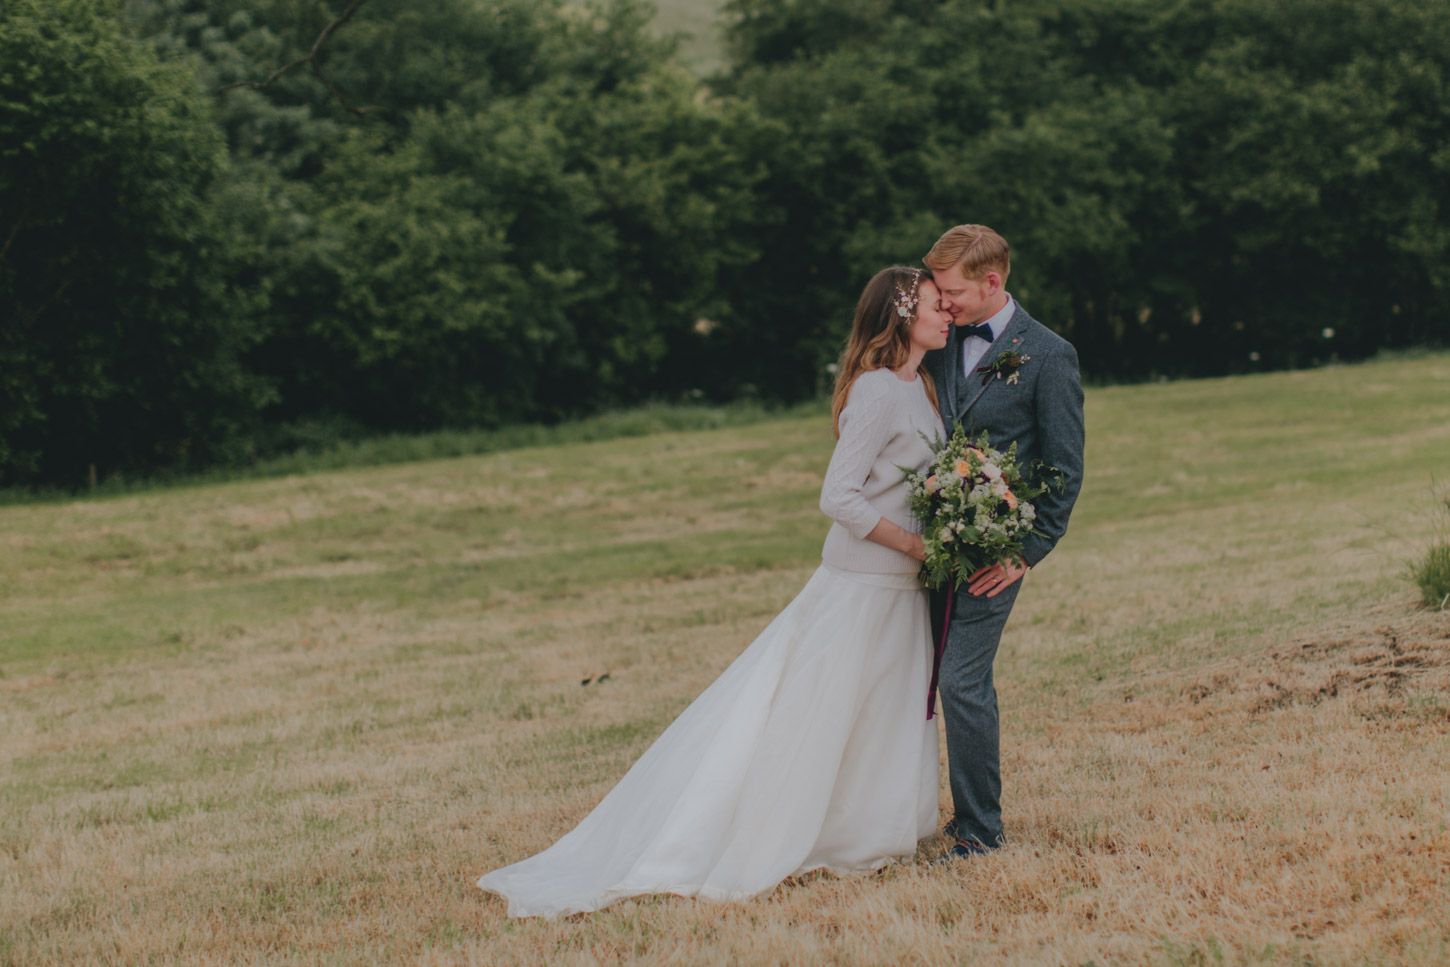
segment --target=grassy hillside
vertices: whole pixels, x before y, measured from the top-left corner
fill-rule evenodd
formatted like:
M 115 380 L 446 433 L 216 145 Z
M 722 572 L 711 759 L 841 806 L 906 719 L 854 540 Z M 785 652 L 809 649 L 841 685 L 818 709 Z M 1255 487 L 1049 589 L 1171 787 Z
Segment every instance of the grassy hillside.
M 1088 392 L 1088 479 L 1067 539 L 1028 579 L 999 657 L 1008 849 L 950 872 L 927 867 L 941 842 L 874 878 L 807 877 L 750 904 L 726 907 L 654 897 L 558 924 L 507 921 L 501 901 L 471 886 L 478 873 L 543 848 L 577 822 L 664 727 L 738 653 L 808 578 L 827 526 L 814 504 L 832 440 L 821 417 L 0 511 L 0 963 L 873 963 L 877 962 L 1439 964 L 1450 958 L 1450 615 L 1416 610 L 1404 566 L 1427 543 L 1431 475 L 1450 476 L 1450 360 L 1443 355 L 1305 372 Z
M 656 30 L 666 33 L 683 35 L 679 51 L 680 59 L 699 75 L 713 74 L 724 66 L 723 38 L 718 19 L 723 3 L 712 0 L 654 0 L 658 12 L 654 22 Z

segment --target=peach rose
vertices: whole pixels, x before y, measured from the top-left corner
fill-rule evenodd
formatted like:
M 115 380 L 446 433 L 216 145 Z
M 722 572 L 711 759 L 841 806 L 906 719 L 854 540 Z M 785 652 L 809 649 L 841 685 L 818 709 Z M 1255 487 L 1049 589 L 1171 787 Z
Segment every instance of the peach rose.
M 1005 493 L 1003 498 L 1011 510 L 1015 510 L 1018 505 L 1017 497 L 1008 489 Z
M 970 457 L 975 457 L 976 461 L 979 466 L 986 463 L 986 458 L 984 453 L 980 450 L 974 447 L 968 447 L 965 452 L 965 458 L 956 462 L 955 469 L 958 475 L 965 478 L 970 477 L 972 473 Z

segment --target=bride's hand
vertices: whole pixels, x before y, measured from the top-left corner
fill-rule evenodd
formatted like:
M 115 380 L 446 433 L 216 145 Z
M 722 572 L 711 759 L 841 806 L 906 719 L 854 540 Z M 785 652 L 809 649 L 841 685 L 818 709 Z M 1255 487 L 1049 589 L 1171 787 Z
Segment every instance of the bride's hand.
M 866 535 L 866 539 L 904 553 L 922 562 L 925 558 L 924 544 L 921 535 L 912 533 L 882 516 L 871 532 Z

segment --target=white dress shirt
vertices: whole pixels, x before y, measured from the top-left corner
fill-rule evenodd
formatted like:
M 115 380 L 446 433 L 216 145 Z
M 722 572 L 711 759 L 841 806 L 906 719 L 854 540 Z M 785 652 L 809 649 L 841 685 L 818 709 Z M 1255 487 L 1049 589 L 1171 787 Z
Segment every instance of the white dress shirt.
M 963 372 L 965 376 L 970 377 L 992 343 L 978 336 L 974 335 L 963 339 L 962 352 Z M 994 339 L 1001 336 L 1015 312 L 1015 303 L 1009 293 L 1005 306 L 985 321 L 992 331 Z

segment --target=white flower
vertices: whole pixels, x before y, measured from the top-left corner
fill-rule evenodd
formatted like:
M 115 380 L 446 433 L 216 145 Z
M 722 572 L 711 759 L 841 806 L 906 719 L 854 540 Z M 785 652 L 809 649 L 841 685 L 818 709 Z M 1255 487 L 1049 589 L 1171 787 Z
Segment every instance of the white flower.
M 955 535 L 949 527 L 944 527 L 939 530 L 938 539 L 944 543 L 950 542 L 954 539 Z
M 987 463 L 982 466 L 981 471 L 988 479 L 994 482 L 999 481 L 1002 476 L 1002 471 L 995 465 L 991 463 Z

